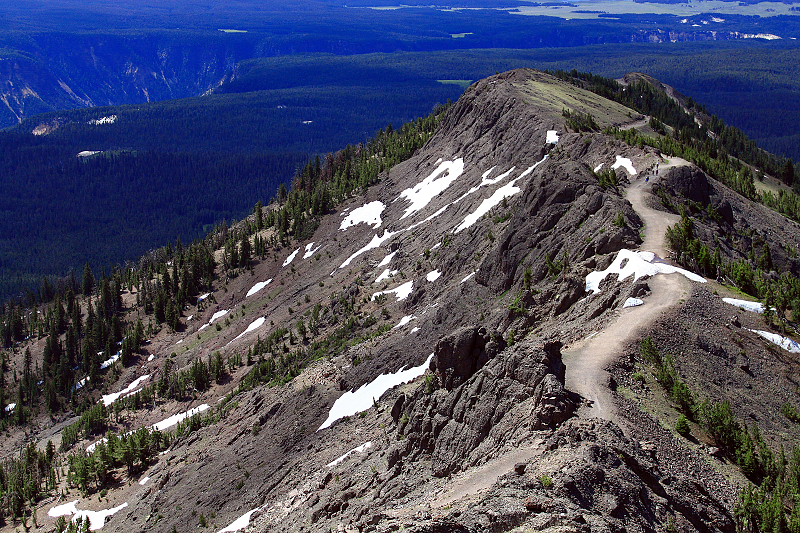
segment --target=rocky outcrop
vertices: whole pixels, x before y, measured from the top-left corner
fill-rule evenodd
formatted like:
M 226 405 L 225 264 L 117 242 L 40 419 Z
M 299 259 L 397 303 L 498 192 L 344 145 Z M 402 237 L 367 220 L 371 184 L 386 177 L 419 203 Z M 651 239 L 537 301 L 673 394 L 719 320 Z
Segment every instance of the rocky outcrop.
M 439 342 L 435 356 L 437 377 L 442 387 L 436 391 L 434 384 L 418 388 L 407 401 L 398 431 L 406 436 L 389 453 L 390 468 L 403 460 L 419 460 L 420 455 L 430 456 L 433 474 L 437 476 L 449 475 L 468 465 L 479 463 L 493 451 L 501 448 L 507 443 L 525 439 L 534 431 L 554 426 L 569 417 L 574 407 L 563 387 L 564 367 L 560 357 L 560 344 L 534 340 L 522 342 L 492 358 L 499 344 L 482 330 L 466 328 Z M 477 362 L 486 357 L 486 363 L 478 369 Z

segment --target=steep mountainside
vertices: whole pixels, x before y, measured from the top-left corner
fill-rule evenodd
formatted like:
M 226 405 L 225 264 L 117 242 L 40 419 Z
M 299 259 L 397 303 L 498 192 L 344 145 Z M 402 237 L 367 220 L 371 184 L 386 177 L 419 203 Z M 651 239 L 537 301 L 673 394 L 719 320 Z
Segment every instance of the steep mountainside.
M 781 405 L 798 405 L 797 354 L 768 343 L 757 331 L 767 329 L 759 315 L 726 304 L 720 296 L 732 294 L 721 268 L 711 276 L 680 254 L 685 271 L 667 259 L 666 226 L 688 221 L 687 205 L 704 242 L 734 242 L 724 256 L 733 258 L 737 235 L 763 239 L 778 270 L 795 268 L 777 249 L 800 249 L 798 225 L 737 195 L 686 161 L 645 145 L 629 146 L 598 127 L 647 127 L 647 116 L 536 70 L 517 70 L 476 82 L 445 114 L 433 136 L 412 157 L 381 172 L 377 183 L 343 199 L 304 241 L 287 237 L 280 205 L 265 208 L 268 225 L 250 237 L 244 228 L 261 228 L 261 211 L 225 231 L 248 244 L 239 248 L 220 233 L 208 237 L 217 267 L 208 290 L 181 309 L 173 332 L 147 307 L 151 292 L 178 282 L 182 249 L 160 268 L 141 261 L 142 276 L 119 293 L 129 326 L 119 357 L 72 393 L 83 415 L 39 416 L 28 434 L 12 428 L 1 444 L 8 455 L 29 442 L 46 451 L 49 441 L 62 452 L 41 462 L 61 466 L 35 504 L 38 527 L 64 530 L 57 517 L 88 511 L 102 531 L 473 531 L 731 531 L 746 522 L 735 508 L 738 491 L 750 483 L 735 466 L 740 448 L 702 420 L 727 398 L 734 417 L 762 429 L 769 447 L 791 446 L 800 433 L 779 411 Z M 17 344 L 7 371 L 28 374 L 22 354 L 26 346 L 36 362 L 51 358 L 55 333 Z M 101 316 L 111 297 L 108 282 L 88 302 L 80 297 L 70 316 Z M 149 324 L 140 352 L 126 352 L 138 316 Z M 756 472 L 742 467 L 749 478 L 768 476 L 767 451 L 755 449 Z M 573 132 L 565 124 L 592 114 L 593 131 Z M 316 171 L 335 184 L 352 170 L 330 172 L 332 160 Z M 680 412 L 689 415 L 688 430 L 671 431 Z M 233 254 L 249 254 L 252 244 L 255 258 L 242 268 Z M 109 414 L 91 418 L 96 402 L 107 404 Z M 689 394 L 700 408 L 682 410 Z M 303 173 L 293 185 L 299 195 L 305 186 Z M 8 516 L 7 531 L 20 523 Z

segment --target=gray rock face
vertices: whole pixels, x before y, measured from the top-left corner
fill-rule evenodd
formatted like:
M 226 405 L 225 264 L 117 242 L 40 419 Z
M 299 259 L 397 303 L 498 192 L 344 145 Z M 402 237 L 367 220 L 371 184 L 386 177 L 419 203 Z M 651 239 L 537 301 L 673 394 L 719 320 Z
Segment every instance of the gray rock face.
M 560 357 L 560 344 L 525 341 L 487 361 L 481 368 L 475 368 L 488 342 L 479 328 L 464 328 L 438 343 L 435 355 L 437 377 L 444 388 L 434 391 L 419 387 L 404 409 L 408 422 L 398 428 L 407 438 L 394 448 L 389 460 L 390 467 L 404 458 L 419 460 L 419 455 L 430 455 L 434 476 L 447 476 L 479 460 L 492 450 L 498 449 L 514 438 L 524 438 L 534 431 L 554 426 L 568 417 L 574 407 L 563 388 L 564 366 Z

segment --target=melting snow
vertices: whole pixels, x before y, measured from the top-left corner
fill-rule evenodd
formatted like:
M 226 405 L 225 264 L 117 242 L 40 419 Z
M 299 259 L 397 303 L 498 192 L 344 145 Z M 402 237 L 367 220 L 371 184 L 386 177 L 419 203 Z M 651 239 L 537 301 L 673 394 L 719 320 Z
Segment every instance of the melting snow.
M 631 161 L 629 158 L 625 158 L 618 155 L 617 154 L 615 163 L 612 165 L 612 169 L 616 169 L 622 166 L 632 177 L 638 173 L 633 166 Z
M 145 485 L 150 479 L 150 477 L 148 476 L 146 476 L 139 481 L 139 485 Z
M 218 311 L 213 314 L 211 320 L 210 318 L 209 324 L 211 324 L 216 320 L 226 315 L 229 311 L 230 310 L 220 310 L 222 311 Z
M 210 325 L 207 323 L 203 325 L 197 330 L 200 331 L 201 331 L 207 328 Z
M 372 442 L 368 441 L 362 445 L 352 449 L 344 454 L 333 461 L 327 464 L 326 467 L 332 467 L 342 462 L 346 459 L 351 455 L 355 453 L 362 453 L 368 449 L 372 446 Z
M 593 170 L 595 173 L 599 172 L 602 168 L 604 164 L 602 163 L 598 164 Z
M 202 301 L 211 295 L 211 293 L 207 293 L 202 295 L 197 298 L 198 302 L 201 301 Z
M 92 125 L 96 125 L 111 124 L 115 123 L 117 119 L 117 115 L 112 115 L 104 117 L 97 119 L 88 120 L 88 124 Z
M 463 278 L 460 283 L 464 283 L 474 276 L 476 275 L 477 271 L 475 271 Z
M 111 404 L 119 398 L 135 393 L 140 384 L 148 379 L 149 379 L 150 375 L 145 375 L 140 377 L 135 380 L 123 390 L 118 392 L 102 396 L 102 401 L 106 407 L 110 406 Z
M 288 265 L 293 261 L 297 254 L 300 250 L 300 248 L 298 248 L 291 254 L 287 257 L 282 266 L 284 267 Z
M 434 356 L 433 352 L 422 365 L 404 370 L 405 366 L 393 374 L 382 374 L 369 383 L 364 385 L 355 391 L 346 391 L 332 406 L 327 419 L 320 427 L 318 431 L 326 428 L 342 417 L 354 415 L 371 407 L 385 392 L 394 387 L 411 381 L 424 374 Z
M 339 229 L 343 231 L 360 223 L 365 223 L 376 228 L 380 227 L 382 223 L 381 216 L 386 207 L 381 201 L 374 201 L 353 210 L 341 223 Z
M 149 362 L 155 359 L 155 355 L 153 354 L 152 354 L 148 357 L 147 361 Z
M 692 281 L 704 283 L 707 281 L 703 277 L 683 269 L 661 262 L 652 262 L 655 258 L 655 254 L 646 251 L 638 252 L 622 249 L 612 264 L 602 272 L 596 271 L 589 273 L 586 277 L 586 292 L 591 291 L 596 294 L 600 292 L 599 285 L 609 274 L 616 273 L 621 281 L 634 274 L 634 281 L 645 275 L 652 276 L 661 273 L 668 274 L 677 272 L 685 276 Z
M 374 283 L 378 283 L 383 280 L 395 275 L 400 271 L 398 270 L 393 270 L 393 271 L 388 268 L 387 268 L 377 277 Z
M 114 364 L 121 356 L 121 352 L 119 352 L 113 356 L 105 361 L 100 365 L 100 369 L 102 370 L 107 368 Z
M 388 265 L 397 253 L 397 251 L 391 253 L 384 257 L 384 258 L 378 265 L 378 267 L 384 266 Z
M 220 533 L 233 533 L 242 529 L 246 528 L 249 524 L 251 515 L 259 509 L 257 508 L 249 511 L 224 528 L 217 532 Z
M 305 252 L 303 256 L 304 260 L 309 258 L 315 254 L 322 246 L 322 245 L 317 246 L 317 247 L 312 249 L 314 242 L 310 242 L 312 243 L 307 244 L 305 248 Z
M 401 328 L 402 327 L 408 324 L 411 320 L 416 319 L 416 316 L 412 315 L 408 315 L 403 317 L 400 321 L 393 329 Z
M 246 297 L 249 297 L 258 292 L 268 285 L 268 284 L 272 282 L 271 278 L 267 280 L 266 281 L 258 282 L 247 292 Z
M 162 431 L 177 424 L 187 418 L 204 411 L 209 408 L 209 404 L 202 404 L 183 413 L 178 413 L 151 426 L 154 430 Z
M 414 333 L 421 330 L 420 329 L 419 327 L 415 327 L 409 332 L 413 334 Z
M 11 403 L 7 405 L 6 404 L 5 410 L 6 412 L 10 412 L 13 411 L 16 406 L 16 403 Z
M 490 198 L 484 200 L 478 208 L 472 213 L 466 216 L 463 222 L 455 229 L 455 234 L 471 226 L 480 219 L 480 217 L 487 213 L 493 208 L 502 202 L 505 198 L 521 192 L 520 188 L 515 186 L 516 182 L 521 178 L 517 178 L 504 186 L 497 189 Z
M 548 131 L 547 132 L 546 139 L 546 143 L 551 144 L 555 144 L 559 141 L 559 137 L 556 130 L 550 130 Z
M 88 518 L 90 522 L 90 530 L 100 530 L 105 524 L 106 518 L 129 506 L 127 502 L 111 509 L 98 511 L 78 510 L 77 507 L 78 500 L 75 501 L 65 504 L 53 507 L 48 511 L 48 515 L 55 518 L 59 516 L 72 515 L 72 520 L 75 521 L 78 519 Z
M 761 336 L 767 340 L 788 351 L 791 353 L 800 353 L 800 344 L 789 338 L 767 331 L 750 329 L 749 331 L 753 332 Z
M 429 282 L 433 282 L 437 280 L 442 274 L 437 269 L 428 273 L 426 276 L 427 281 Z
M 744 300 L 731 298 L 723 298 L 724 302 L 741 308 L 748 311 L 755 313 L 762 314 L 764 310 L 762 303 Z
M 371 300 L 374 301 L 376 297 L 377 297 L 383 294 L 395 293 L 398 300 L 399 301 L 403 300 L 409 296 L 413 289 L 413 280 L 392 289 L 383 291 L 379 291 L 373 294 Z
M 339 268 L 343 268 L 349 265 L 355 258 L 369 250 L 380 247 L 383 243 L 391 238 L 399 232 L 391 232 L 386 230 L 381 238 L 376 234 L 371 241 L 348 258 Z
M 240 338 L 248 333 L 253 331 L 263 325 L 265 321 L 265 317 L 260 317 L 252 322 L 245 331 L 241 333 L 230 342 L 232 342 Z
M 436 196 L 445 190 L 463 173 L 464 165 L 462 158 L 458 158 L 453 161 L 444 161 L 427 177 L 412 188 L 405 189 L 397 199 L 404 198 L 408 200 L 411 204 L 405 211 L 401 219 L 405 218 L 422 209 Z
M 623 308 L 633 307 L 640 306 L 644 304 L 643 300 L 642 300 L 638 298 L 628 297 L 630 298 L 627 298 L 623 305 Z

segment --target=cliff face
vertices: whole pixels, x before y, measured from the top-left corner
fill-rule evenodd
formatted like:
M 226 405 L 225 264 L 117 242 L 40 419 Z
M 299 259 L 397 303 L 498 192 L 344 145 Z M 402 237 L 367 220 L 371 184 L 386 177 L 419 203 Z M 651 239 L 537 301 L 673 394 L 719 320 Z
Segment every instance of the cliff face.
M 562 109 L 592 113 L 607 126 L 645 123 L 627 110 L 538 72 L 521 69 L 475 83 L 449 111 L 436 134 L 413 157 L 381 174 L 380 182 L 326 215 L 308 242 L 298 242 L 256 261 L 252 272 L 216 281 L 212 300 L 184 310 L 179 333 L 161 332 L 146 347 L 153 358 L 124 370 L 118 388 L 142 374 L 156 375 L 168 359 L 178 369 L 219 351 L 226 357 L 251 352 L 255 342 L 286 328 L 273 352 L 258 357 L 283 362 L 296 350 L 314 351 L 319 357 L 292 378 L 239 391 L 214 414 L 213 422 L 180 438 L 136 479 L 111 492 L 107 504 L 129 504 L 106 523 L 105 531 L 197 530 L 199 513 L 217 529 L 233 522 L 254 531 L 515 531 L 519 530 L 592 531 L 732 530 L 736 485 L 720 473 L 700 443 L 691 448 L 642 412 L 628 393 L 642 390 L 629 376 L 637 343 L 671 309 L 682 306 L 698 280 L 689 273 L 655 274 L 670 266 L 649 254 L 626 251 L 637 246 L 663 248 L 651 230 L 667 220 L 641 199 L 651 197 L 645 178 L 663 157 L 651 149 L 631 147 L 598 132 L 576 133 L 565 130 Z M 229 379 L 187 403 L 164 403 L 159 412 L 134 412 L 124 422 L 132 428 L 203 403 L 212 404 L 234 389 L 252 367 L 247 364 L 233 370 Z M 665 186 L 706 193 L 698 170 L 673 159 L 668 165 Z M 642 275 L 621 274 L 626 268 L 641 269 Z M 617 369 L 613 377 L 604 370 L 612 362 Z

